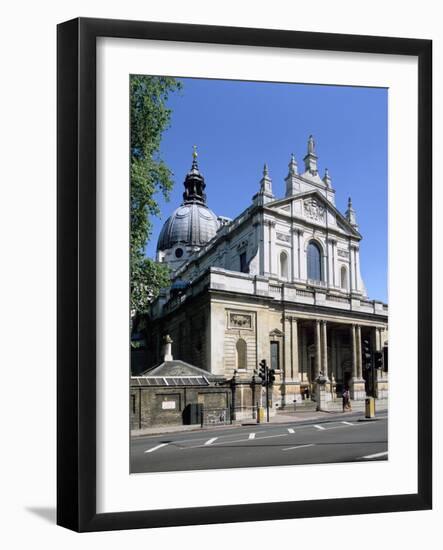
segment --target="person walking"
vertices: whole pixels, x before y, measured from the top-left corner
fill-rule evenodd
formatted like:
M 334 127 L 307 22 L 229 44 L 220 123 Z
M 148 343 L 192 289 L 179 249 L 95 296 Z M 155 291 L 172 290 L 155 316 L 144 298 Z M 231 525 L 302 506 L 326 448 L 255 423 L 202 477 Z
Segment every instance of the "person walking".
M 347 387 L 345 387 L 345 388 L 342 395 L 342 406 L 343 412 L 350 411 L 351 411 L 350 396 L 349 388 Z

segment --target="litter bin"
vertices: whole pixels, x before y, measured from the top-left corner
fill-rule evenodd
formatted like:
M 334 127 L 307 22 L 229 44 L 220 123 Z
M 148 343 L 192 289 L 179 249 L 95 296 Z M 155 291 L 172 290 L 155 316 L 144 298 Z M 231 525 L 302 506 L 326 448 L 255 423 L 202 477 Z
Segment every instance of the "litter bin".
M 365 417 L 367 418 L 371 418 L 375 417 L 375 401 L 374 397 L 367 397 L 365 400 Z

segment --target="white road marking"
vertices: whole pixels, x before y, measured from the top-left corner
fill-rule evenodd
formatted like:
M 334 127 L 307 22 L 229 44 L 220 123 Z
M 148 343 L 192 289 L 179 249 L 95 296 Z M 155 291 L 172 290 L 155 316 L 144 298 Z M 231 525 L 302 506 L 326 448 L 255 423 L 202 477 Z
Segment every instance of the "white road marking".
M 370 459 L 377 458 L 379 457 L 388 455 L 388 451 L 384 451 L 386 452 L 382 452 L 369 455 L 364 456 L 359 459 Z
M 219 437 L 215 437 L 213 438 L 212 438 L 207 441 L 206 441 L 204 445 L 210 445 L 215 442 L 218 438 Z
M 249 438 L 249 440 L 254 439 L 255 439 L 256 434 L 254 433 L 250 433 L 249 436 L 248 440 Z
M 292 450 L 302 448 L 311 447 L 316 445 L 314 444 L 304 444 L 306 445 L 301 445 L 287 448 L 281 449 L 284 451 Z
M 160 444 L 152 448 L 145 451 L 145 453 L 150 453 L 155 451 L 159 449 L 168 445 L 168 443 L 162 443 L 164 444 Z
M 292 434 L 295 433 L 294 429 L 290 428 L 288 428 L 288 432 Z
M 346 421 L 342 421 L 342 424 L 353 426 L 354 424 L 350 422 Z
M 318 425 L 315 425 L 313 426 L 319 430 L 325 430 L 326 428 L 322 426 Z
M 248 439 L 232 440 L 220 441 L 214 444 L 216 445 L 216 446 L 228 444 L 235 444 L 237 443 L 249 441 L 249 437 Z M 284 433 L 286 434 L 278 434 L 266 436 L 254 439 L 256 440 L 254 441 L 258 441 L 263 439 L 287 436 L 288 434 Z M 196 445 L 194 446 L 190 446 L 182 447 L 179 449 L 184 450 L 193 449 L 202 447 L 205 445 Z

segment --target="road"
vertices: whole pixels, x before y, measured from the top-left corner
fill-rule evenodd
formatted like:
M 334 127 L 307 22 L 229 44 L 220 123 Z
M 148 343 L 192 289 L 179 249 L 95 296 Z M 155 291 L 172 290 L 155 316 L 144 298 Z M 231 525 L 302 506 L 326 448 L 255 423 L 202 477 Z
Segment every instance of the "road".
M 200 432 L 185 432 L 152 436 L 144 436 L 133 438 L 131 444 L 131 473 L 197 470 L 268 466 L 343 462 L 387 459 L 387 416 L 382 414 L 373 421 L 362 421 L 362 413 L 348 415 L 334 416 L 329 419 L 281 424 L 265 424 L 223 428 L 206 429 Z

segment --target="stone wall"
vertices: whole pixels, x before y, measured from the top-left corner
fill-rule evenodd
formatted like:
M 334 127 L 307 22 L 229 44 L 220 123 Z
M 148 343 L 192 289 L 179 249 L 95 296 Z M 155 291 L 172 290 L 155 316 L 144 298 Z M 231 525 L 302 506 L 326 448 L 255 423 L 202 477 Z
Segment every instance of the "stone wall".
M 229 409 L 231 405 L 231 387 L 176 387 L 170 388 L 166 387 L 131 387 L 130 394 L 130 424 L 132 430 L 162 426 L 183 425 L 183 412 L 188 405 L 198 403 L 203 404 L 206 412 L 215 409 Z

